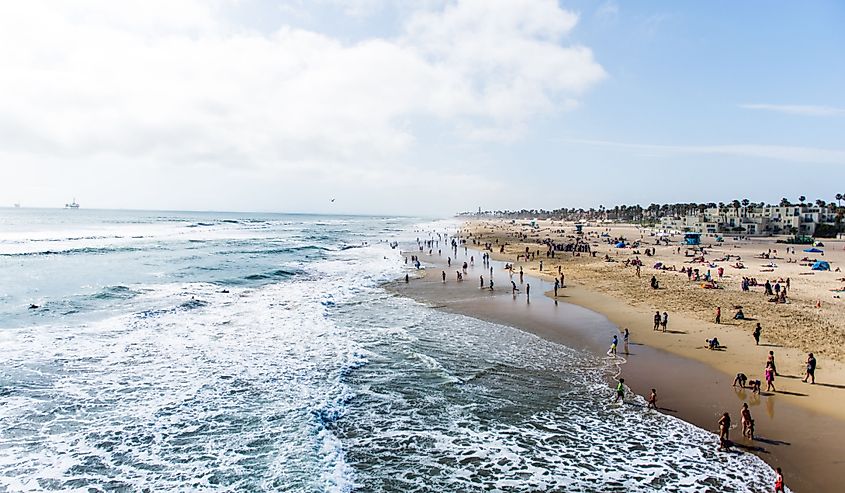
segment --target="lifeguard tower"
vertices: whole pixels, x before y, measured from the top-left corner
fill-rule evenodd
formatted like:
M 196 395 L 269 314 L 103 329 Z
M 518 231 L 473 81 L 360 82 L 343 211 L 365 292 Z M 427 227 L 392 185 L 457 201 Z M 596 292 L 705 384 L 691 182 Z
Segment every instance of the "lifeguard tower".
M 582 223 L 577 223 L 575 224 L 576 234 L 583 234 L 583 230 L 584 224 Z
M 701 233 L 685 233 L 684 238 L 685 244 L 689 246 L 696 246 L 700 245 Z

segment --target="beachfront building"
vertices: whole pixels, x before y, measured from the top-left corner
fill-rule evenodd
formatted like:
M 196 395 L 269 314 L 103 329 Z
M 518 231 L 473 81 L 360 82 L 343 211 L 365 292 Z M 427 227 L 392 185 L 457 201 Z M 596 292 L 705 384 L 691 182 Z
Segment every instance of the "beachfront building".
M 812 236 L 819 225 L 824 224 L 834 226 L 836 217 L 833 208 L 806 204 L 793 205 L 761 206 L 757 205 L 713 207 L 703 208 L 689 212 L 686 216 L 665 216 L 660 219 L 660 228 L 669 231 L 686 231 L 708 234 L 733 234 L 754 235 L 795 234 Z

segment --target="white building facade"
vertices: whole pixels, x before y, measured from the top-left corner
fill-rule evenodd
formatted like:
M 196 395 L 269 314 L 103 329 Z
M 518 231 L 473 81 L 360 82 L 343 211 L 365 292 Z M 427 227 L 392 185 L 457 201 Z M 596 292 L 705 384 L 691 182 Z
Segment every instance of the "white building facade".
M 711 233 L 754 235 L 794 234 L 812 236 L 819 224 L 835 225 L 835 214 L 831 208 L 812 205 L 792 205 L 788 206 L 775 206 L 721 207 L 709 208 L 681 217 L 663 217 L 660 221 L 661 228 L 667 230 L 697 232 L 705 234 Z

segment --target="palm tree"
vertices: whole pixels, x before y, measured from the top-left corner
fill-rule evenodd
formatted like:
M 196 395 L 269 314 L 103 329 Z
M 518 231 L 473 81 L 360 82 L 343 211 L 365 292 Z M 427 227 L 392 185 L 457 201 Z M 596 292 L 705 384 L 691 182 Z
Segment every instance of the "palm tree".
M 806 197 L 802 195 L 801 197 L 800 195 L 798 199 L 800 203 L 803 207 L 805 200 L 806 202 Z
M 779 202 L 780 207 L 788 207 L 791 205 L 789 200 L 785 197 L 781 199 L 780 204 Z
M 843 198 L 843 194 L 839 193 L 838 192 L 835 196 L 836 201 L 837 199 L 838 206 L 841 206 L 841 202 Z

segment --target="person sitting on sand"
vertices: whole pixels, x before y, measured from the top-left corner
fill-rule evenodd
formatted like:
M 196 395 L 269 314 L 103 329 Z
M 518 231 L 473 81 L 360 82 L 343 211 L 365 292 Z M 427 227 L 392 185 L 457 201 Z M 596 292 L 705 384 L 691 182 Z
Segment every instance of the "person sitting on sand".
M 743 311 L 742 308 L 739 308 L 736 312 L 733 318 L 736 320 L 745 320 L 745 316 Z
M 715 337 L 711 339 L 707 339 L 706 342 L 708 345 L 708 349 L 713 350 L 719 349 L 721 347 L 719 342 L 717 338 Z
M 737 373 L 737 374 L 732 386 L 735 387 L 740 386 L 738 387 L 744 388 L 747 380 L 747 376 L 743 373 Z

